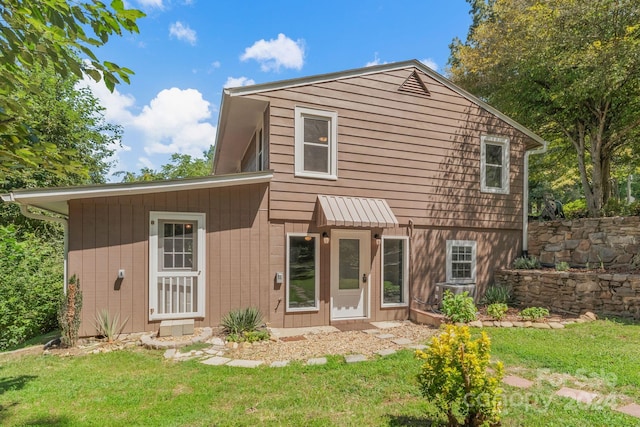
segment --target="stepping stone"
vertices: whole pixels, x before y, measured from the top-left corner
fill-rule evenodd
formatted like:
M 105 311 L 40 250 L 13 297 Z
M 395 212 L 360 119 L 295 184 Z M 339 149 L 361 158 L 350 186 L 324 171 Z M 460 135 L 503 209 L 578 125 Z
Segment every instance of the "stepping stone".
M 414 345 L 411 345 L 407 347 L 413 349 L 418 350 L 423 350 L 427 348 L 428 348 L 428 346 L 423 344 L 418 344 Z
M 215 356 L 201 362 L 201 363 L 209 365 L 216 366 L 223 365 L 231 361 L 231 359 L 225 357 Z
M 367 360 L 366 356 L 361 354 L 353 354 L 351 355 L 346 355 L 345 358 L 346 363 L 351 363 L 362 362 Z
M 167 349 L 164 354 L 164 358 L 169 359 L 175 357 L 176 353 L 176 349 Z
M 380 334 L 375 336 L 380 339 L 388 339 L 393 338 L 396 336 L 392 334 Z
M 376 352 L 376 353 L 382 357 L 391 355 L 396 353 L 396 350 L 392 349 L 383 349 Z
M 391 341 L 394 342 L 392 343 L 399 345 L 407 345 L 412 344 L 412 340 L 411 340 L 407 338 L 398 338 Z
M 275 367 L 275 368 L 288 366 L 287 365 L 291 362 L 289 360 L 286 360 L 282 361 L 275 361 L 271 363 L 270 367 Z
M 548 324 L 551 328 L 552 329 L 562 329 L 566 327 L 561 323 L 557 322 L 556 322 L 549 322 Z
M 367 334 L 376 335 L 381 333 L 382 332 L 378 329 L 366 329 L 366 330 L 361 331 Z
M 529 388 L 535 384 L 531 381 L 521 377 L 513 375 L 509 375 L 504 377 L 502 381 L 506 384 L 514 387 L 521 388 L 525 388 L 523 389 Z
M 596 398 L 597 394 L 589 392 L 583 390 L 579 390 L 566 387 L 563 387 L 555 393 L 556 395 L 570 398 L 583 403 L 589 404 L 593 402 Z
M 633 403 L 615 409 L 616 411 L 621 412 L 634 417 L 640 418 L 640 405 Z
M 327 363 L 327 361 L 326 357 L 322 357 L 320 358 L 314 358 L 310 359 L 307 361 L 307 365 L 323 365 Z
M 235 359 L 237 360 L 232 360 L 231 362 L 227 363 L 227 366 L 239 367 L 248 368 L 255 368 L 263 364 L 265 362 L 261 361 L 249 360 Z

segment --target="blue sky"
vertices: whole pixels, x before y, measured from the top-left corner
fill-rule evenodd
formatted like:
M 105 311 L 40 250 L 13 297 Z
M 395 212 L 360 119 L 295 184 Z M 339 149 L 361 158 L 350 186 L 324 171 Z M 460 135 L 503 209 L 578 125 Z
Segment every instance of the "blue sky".
M 372 64 L 418 59 L 445 75 L 450 44 L 454 37 L 465 38 L 470 24 L 469 7 L 465 0 L 381 0 L 304 2 L 278 1 L 146 0 L 128 0 L 127 5 L 143 10 L 148 16 L 139 21 L 140 33 L 111 39 L 107 45 L 97 51 L 99 57 L 129 68 L 135 72 L 130 84 L 119 85 L 114 93 L 109 93 L 102 85 L 86 82 L 106 109 L 106 120 L 124 127 L 123 146 L 116 151 L 114 171 L 138 171 L 142 166 L 157 169 L 176 152 L 199 156 L 214 142 L 221 94 L 224 87 L 268 82 L 363 67 Z M 121 180 L 112 176 L 111 181 Z

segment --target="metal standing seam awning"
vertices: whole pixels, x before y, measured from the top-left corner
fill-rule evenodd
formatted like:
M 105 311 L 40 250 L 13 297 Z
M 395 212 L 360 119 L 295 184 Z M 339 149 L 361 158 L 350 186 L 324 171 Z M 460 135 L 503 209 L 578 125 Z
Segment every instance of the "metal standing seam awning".
M 318 195 L 317 199 L 319 208 L 317 218 L 317 223 L 318 227 L 333 226 L 363 227 L 384 228 L 398 226 L 399 223 L 385 199 L 363 198 L 339 196 Z

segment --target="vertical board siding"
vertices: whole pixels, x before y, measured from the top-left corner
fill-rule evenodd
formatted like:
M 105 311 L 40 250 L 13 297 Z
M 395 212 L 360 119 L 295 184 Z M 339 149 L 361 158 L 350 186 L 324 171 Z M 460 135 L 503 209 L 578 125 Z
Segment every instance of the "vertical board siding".
M 270 268 L 268 210 L 268 184 L 253 184 L 232 187 L 130 196 L 76 200 L 70 201 L 69 273 L 79 275 L 84 301 L 80 335 L 95 335 L 95 314 L 102 309 L 107 309 L 113 315 L 117 313 L 121 319 L 128 319 L 124 332 L 152 331 L 158 329 L 158 322 L 149 322 L 149 211 L 186 212 L 204 212 L 206 216 L 206 249 L 205 317 L 197 320 L 196 326 L 218 326 L 222 316 L 232 309 L 255 306 L 268 316 L 270 305 L 268 289 L 272 282 Z M 125 269 L 125 279 L 117 282 L 118 269 Z
M 523 154 L 527 137 L 506 123 L 430 77 L 418 71 L 431 95 L 427 97 L 397 90 L 415 69 L 409 68 L 265 92 L 253 96 L 270 101 L 269 152 L 270 166 L 275 172 L 271 187 L 271 219 L 286 221 L 312 221 L 316 194 L 328 194 L 359 197 L 380 197 L 386 199 L 402 224 L 412 219 L 416 225 L 446 227 L 470 227 L 482 229 L 522 229 Z M 298 105 L 338 112 L 338 179 L 334 181 L 294 177 L 294 109 Z M 510 195 L 480 193 L 480 137 L 485 134 L 501 135 L 510 137 Z

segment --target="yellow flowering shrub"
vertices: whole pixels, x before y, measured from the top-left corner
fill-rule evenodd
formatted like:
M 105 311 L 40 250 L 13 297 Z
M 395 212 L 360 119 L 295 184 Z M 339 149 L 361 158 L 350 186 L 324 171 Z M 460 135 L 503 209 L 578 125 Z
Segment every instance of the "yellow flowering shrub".
M 415 353 L 424 363 L 418 376 L 422 394 L 435 404 L 447 417 L 449 426 L 499 426 L 502 407 L 502 390 L 499 386 L 503 375 L 503 366 L 501 362 L 490 363 L 490 340 L 484 331 L 478 340 L 471 340 L 469 328 L 465 326 L 446 325 L 445 329 L 439 336 L 433 337 L 429 347 L 423 351 L 419 350 Z

